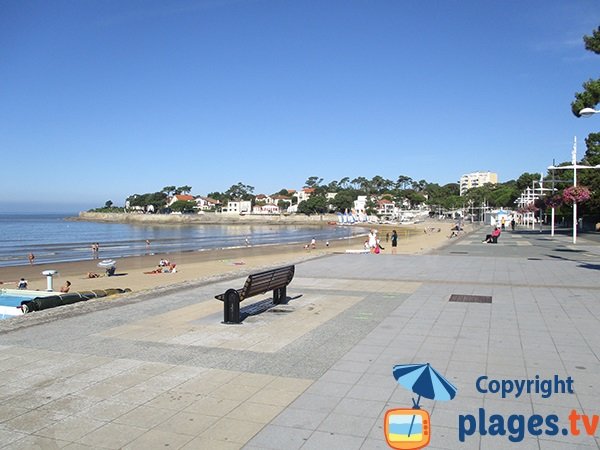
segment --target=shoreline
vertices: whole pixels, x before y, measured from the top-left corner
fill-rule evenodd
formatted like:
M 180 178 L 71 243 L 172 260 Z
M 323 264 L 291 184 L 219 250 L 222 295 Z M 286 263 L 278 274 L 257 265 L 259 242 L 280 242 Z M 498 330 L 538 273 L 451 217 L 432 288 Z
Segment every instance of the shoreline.
M 117 262 L 116 276 L 111 277 L 87 278 L 86 273 L 93 272 L 103 275 L 103 269 L 96 267 L 102 259 L 102 252 L 98 258 L 78 261 L 20 266 L 8 266 L 0 269 L 0 288 L 15 289 L 17 280 L 22 277 L 28 280 L 28 289 L 44 291 L 46 287 L 46 279 L 41 272 L 52 268 L 60 273 L 54 279 L 54 290 L 58 290 L 68 279 L 71 283 L 71 292 L 96 289 L 117 288 L 129 288 L 135 293 L 176 285 L 199 281 L 203 279 L 218 276 L 234 275 L 238 272 L 255 271 L 260 268 L 279 265 L 292 261 L 300 261 L 330 254 L 363 249 L 364 235 L 331 241 L 327 248 L 324 242 L 317 242 L 317 249 L 306 250 L 302 244 L 279 244 L 168 253 L 160 253 L 119 258 Z M 370 225 L 378 230 L 382 244 L 385 248 L 381 255 L 391 255 L 391 243 L 385 240 L 387 234 L 396 229 L 399 235 L 397 254 L 422 254 L 451 242 L 447 237 L 453 222 L 425 222 L 417 225 Z M 146 274 L 156 268 L 159 261 L 164 258 L 177 264 L 178 273 Z M 441 232 L 427 233 L 422 232 L 429 227 L 441 228 Z M 473 227 L 465 226 L 465 233 L 471 231 Z
M 85 221 L 119 223 L 125 223 L 177 225 L 186 224 L 229 225 L 233 224 L 248 225 L 309 225 L 322 226 L 339 223 L 337 214 L 303 215 L 289 215 L 281 214 L 273 215 L 265 214 L 245 215 L 208 212 L 200 214 L 154 214 L 120 213 L 80 212 L 78 216 L 67 218 L 71 221 Z M 365 227 L 373 224 L 365 223 Z

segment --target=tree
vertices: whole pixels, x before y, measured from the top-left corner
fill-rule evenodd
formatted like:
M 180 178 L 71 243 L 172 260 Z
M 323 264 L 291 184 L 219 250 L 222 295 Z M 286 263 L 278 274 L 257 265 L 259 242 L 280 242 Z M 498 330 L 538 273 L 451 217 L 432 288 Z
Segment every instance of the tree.
M 225 190 L 225 195 L 228 199 L 233 200 L 251 200 L 253 196 L 254 186 L 246 185 L 239 181 L 236 185 L 232 185 L 226 192 Z
M 113 204 L 114 203 L 110 200 L 109 200 L 105 202 L 105 208 L 111 208 Z
M 600 170 L 584 170 L 578 173 L 578 184 L 586 186 L 592 191 L 592 197 L 585 207 L 597 212 L 600 208 Z M 582 162 L 586 165 L 592 166 L 600 164 L 600 133 L 591 133 L 585 140 L 587 148 L 585 155 Z
M 394 183 L 390 180 L 384 178 L 378 175 L 373 177 L 370 183 L 372 187 L 377 193 L 381 194 L 388 191 L 393 187 Z
M 298 208 L 298 213 L 302 213 L 307 215 L 314 214 L 322 214 L 327 212 L 327 202 L 324 196 L 318 196 L 314 195 L 309 198 L 299 203 Z
M 185 213 L 193 212 L 196 205 L 197 204 L 193 201 L 184 201 L 181 200 L 174 202 L 170 207 L 173 211 Z
M 323 178 L 320 178 L 316 176 L 311 176 L 306 180 L 305 185 L 304 187 L 313 188 L 315 188 L 321 184 L 323 180 Z
M 191 192 L 192 188 L 191 186 L 185 185 L 184 186 L 178 187 L 174 190 L 175 194 L 185 194 Z
M 363 192 L 365 194 L 369 194 L 371 189 L 371 184 L 369 180 L 364 177 L 360 176 L 352 180 L 352 184 L 357 188 Z
M 401 175 L 397 177 L 396 185 L 397 189 L 402 190 L 407 189 L 407 187 L 411 185 L 412 181 L 412 178 L 407 176 Z
M 287 201 L 282 199 L 279 199 L 277 203 L 278 208 L 279 206 L 280 211 L 285 211 L 290 205 L 291 201 Z
M 347 189 L 349 186 L 350 181 L 349 177 L 343 177 L 339 182 L 338 184 L 340 188 L 345 189 Z
M 160 191 L 162 192 L 169 196 L 176 190 L 176 186 L 166 186 Z
M 167 195 L 164 190 L 160 192 L 141 194 L 135 194 L 127 198 L 130 206 L 137 206 L 144 207 L 152 205 L 155 211 L 162 210 L 165 206 Z
M 575 99 L 571 104 L 572 113 L 577 117 L 580 117 L 580 112 L 583 108 L 590 107 L 595 107 L 600 101 L 600 79 L 591 79 L 583 83 L 583 91 L 575 93 Z M 600 26 L 597 29 L 593 31 L 592 36 L 585 35 L 583 38 L 585 45 L 585 49 L 596 54 L 600 54 Z
M 541 176 L 539 173 L 531 173 L 525 172 L 518 178 L 516 182 L 516 186 L 518 190 L 524 190 L 528 187 L 532 188 L 533 181 L 539 181 Z
M 409 189 L 404 191 L 404 195 L 407 200 L 409 201 L 411 209 L 426 201 L 426 198 L 420 193 L 412 189 Z
M 351 210 L 355 201 L 357 197 L 355 191 L 351 190 L 344 190 L 337 193 L 337 194 L 333 199 L 329 200 L 329 205 L 337 212 L 344 212 L 347 210 Z

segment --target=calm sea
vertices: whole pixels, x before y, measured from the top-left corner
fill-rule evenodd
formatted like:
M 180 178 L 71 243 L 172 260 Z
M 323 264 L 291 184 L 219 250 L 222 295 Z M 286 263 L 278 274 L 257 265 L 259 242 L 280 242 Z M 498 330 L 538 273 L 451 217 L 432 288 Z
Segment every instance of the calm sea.
M 200 251 L 217 248 L 230 248 L 244 246 L 247 237 L 252 246 L 285 243 L 308 243 L 313 237 L 320 241 L 348 238 L 365 230 L 348 227 L 327 226 L 237 225 L 166 225 L 158 226 L 70 221 L 65 220 L 78 214 L 19 214 L 0 213 L 0 267 L 28 264 L 27 254 L 34 253 L 36 263 L 47 263 L 93 259 L 91 245 L 96 242 L 100 243 L 99 259 L 142 255 L 152 253 L 167 253 L 187 251 Z M 146 240 L 150 240 L 150 248 L 145 244 Z

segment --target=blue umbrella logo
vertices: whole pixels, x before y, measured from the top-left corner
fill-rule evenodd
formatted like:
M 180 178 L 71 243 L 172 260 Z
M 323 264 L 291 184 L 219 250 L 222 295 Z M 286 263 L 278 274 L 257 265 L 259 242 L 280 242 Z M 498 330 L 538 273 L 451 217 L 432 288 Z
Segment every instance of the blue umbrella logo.
M 413 409 L 420 409 L 420 399 L 423 397 L 433 400 L 447 401 L 453 399 L 457 393 L 457 389 L 428 363 L 424 364 L 416 364 L 396 365 L 393 369 L 393 373 L 394 377 L 400 385 L 418 395 L 417 401 L 413 397 Z M 416 415 L 412 417 L 408 433 L 408 437 L 410 438 L 414 422 Z

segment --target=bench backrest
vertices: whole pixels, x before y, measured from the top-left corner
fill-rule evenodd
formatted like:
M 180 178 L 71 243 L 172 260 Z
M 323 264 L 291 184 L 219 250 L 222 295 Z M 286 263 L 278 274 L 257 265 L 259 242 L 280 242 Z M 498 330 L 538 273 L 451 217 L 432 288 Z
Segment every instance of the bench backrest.
M 249 275 L 241 291 L 239 291 L 241 300 L 247 297 L 261 294 L 276 289 L 285 287 L 292 281 L 295 270 L 295 265 L 283 267 Z

